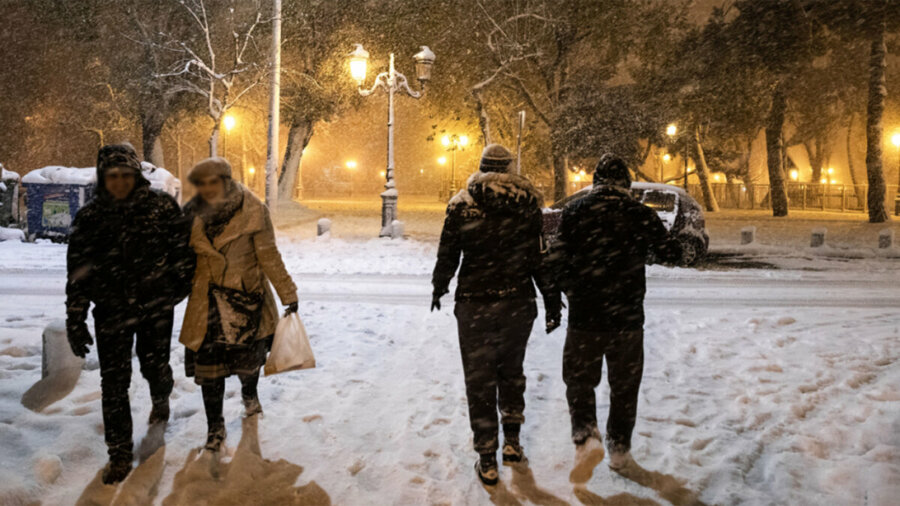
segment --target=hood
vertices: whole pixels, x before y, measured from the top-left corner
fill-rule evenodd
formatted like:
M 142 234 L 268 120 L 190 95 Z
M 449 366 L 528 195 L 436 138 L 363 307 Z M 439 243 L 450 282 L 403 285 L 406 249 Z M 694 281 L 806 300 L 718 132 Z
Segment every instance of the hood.
M 98 166 L 97 171 L 97 177 L 96 196 L 101 199 L 106 200 L 112 200 L 112 196 L 105 187 L 104 182 L 104 176 L 107 168 L 100 169 Z M 132 196 L 139 190 L 143 188 L 149 188 L 151 185 L 150 181 L 146 179 L 142 171 L 138 170 L 135 177 L 135 186 L 132 192 Z
M 466 188 L 458 193 L 450 202 L 451 207 L 462 203 L 475 204 L 487 209 L 517 209 L 533 206 L 542 207 L 543 197 L 530 181 L 524 177 L 513 174 L 497 172 L 487 172 L 477 171 L 468 179 Z

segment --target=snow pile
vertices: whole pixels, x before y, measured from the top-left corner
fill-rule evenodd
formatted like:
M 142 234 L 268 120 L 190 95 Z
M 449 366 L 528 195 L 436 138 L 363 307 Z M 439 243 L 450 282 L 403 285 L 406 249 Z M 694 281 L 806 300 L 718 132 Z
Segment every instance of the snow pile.
M 96 183 L 96 169 L 92 167 L 86 168 L 75 168 L 59 166 L 48 166 L 40 169 L 36 169 L 29 172 L 22 178 L 22 182 L 26 184 L 63 184 L 88 185 Z
M 150 182 L 152 188 L 163 191 L 173 196 L 179 196 L 182 188 L 181 182 L 173 175 L 164 168 L 157 167 L 147 162 L 141 162 L 143 176 Z
M 0 181 L 18 181 L 20 178 L 19 174 L 5 169 L 1 163 L 0 166 Z
M 9 241 L 16 241 L 21 242 L 25 241 L 25 235 L 23 231 L 19 229 L 0 227 L 0 242 Z

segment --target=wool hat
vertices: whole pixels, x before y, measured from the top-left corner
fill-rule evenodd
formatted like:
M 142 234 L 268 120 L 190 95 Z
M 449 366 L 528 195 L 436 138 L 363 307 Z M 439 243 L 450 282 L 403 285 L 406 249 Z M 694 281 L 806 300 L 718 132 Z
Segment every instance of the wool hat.
M 106 171 L 114 167 L 125 168 L 131 169 L 138 173 L 141 171 L 141 165 L 134 147 L 129 143 L 123 143 L 103 146 L 99 151 L 96 165 L 98 177 L 101 181 Z
M 480 172 L 508 172 L 510 165 L 514 158 L 511 152 L 503 146 L 498 144 L 490 144 L 483 150 L 479 168 Z
M 192 167 L 188 173 L 188 179 L 191 183 L 196 185 L 202 180 L 212 176 L 217 176 L 223 179 L 230 179 L 232 174 L 232 165 L 224 158 L 216 156 L 202 160 Z
M 594 185 L 606 185 L 621 186 L 627 188 L 631 185 L 631 177 L 625 161 L 611 153 L 607 153 L 602 156 L 595 169 L 593 180 Z

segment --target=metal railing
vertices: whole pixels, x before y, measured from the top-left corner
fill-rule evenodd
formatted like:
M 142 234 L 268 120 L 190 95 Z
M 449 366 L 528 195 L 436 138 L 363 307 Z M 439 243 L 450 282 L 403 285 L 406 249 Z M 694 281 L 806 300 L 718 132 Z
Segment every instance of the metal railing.
M 789 210 L 813 210 L 843 212 L 867 212 L 867 195 L 868 185 L 856 185 L 801 183 L 786 183 Z M 770 184 L 711 183 L 713 193 L 721 209 L 731 209 L 764 210 L 771 209 Z M 699 184 L 689 184 L 688 189 L 689 194 L 702 204 L 702 192 Z M 886 195 L 890 197 L 897 194 L 898 185 L 888 185 Z

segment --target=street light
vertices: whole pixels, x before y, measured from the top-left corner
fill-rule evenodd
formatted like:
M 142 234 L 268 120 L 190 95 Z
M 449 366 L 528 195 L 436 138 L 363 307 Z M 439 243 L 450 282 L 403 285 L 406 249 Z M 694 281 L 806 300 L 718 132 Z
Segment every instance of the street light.
M 799 177 L 799 173 L 797 169 L 792 169 L 790 172 L 790 177 L 794 182 L 798 181 Z
M 456 191 L 455 167 L 456 163 L 456 152 L 465 149 L 465 147 L 468 143 L 468 137 L 464 135 L 451 134 L 453 135 L 444 135 L 441 141 L 446 150 L 452 152 L 451 174 L 450 181 L 450 192 L 452 196 Z
M 688 149 L 687 142 L 685 142 L 684 151 L 684 189 L 688 191 Z M 666 134 L 670 137 L 670 141 L 674 142 L 676 136 L 678 132 L 678 128 L 676 124 L 670 123 L 666 128 Z
M 437 163 L 442 166 L 447 164 L 447 160 L 446 156 L 442 156 L 437 159 Z
M 354 160 L 348 160 L 345 164 L 347 168 L 351 170 L 355 170 L 357 167 L 358 166 L 356 161 Z
M 892 135 L 891 139 L 891 143 L 897 148 L 898 152 L 898 195 L 900 195 L 900 130 Z M 895 215 L 900 216 L 900 204 L 895 197 Z
M 435 59 L 434 53 L 426 46 L 421 46 L 420 51 L 414 55 L 416 72 L 422 91 L 418 92 L 411 89 L 405 76 L 395 70 L 394 53 L 390 54 L 389 71 L 378 74 L 373 85 L 370 89 L 362 88 L 366 78 L 367 64 L 370 55 L 361 44 L 355 44 L 355 48 L 350 55 L 350 74 L 357 83 L 359 95 L 366 97 L 372 95 L 380 88 L 388 94 L 388 118 L 387 159 L 385 191 L 381 193 L 382 203 L 382 228 L 379 237 L 388 237 L 392 235 L 392 222 L 397 219 L 397 203 L 398 195 L 394 177 L 394 137 L 393 133 L 394 119 L 394 94 L 401 91 L 411 98 L 419 99 L 424 96 L 426 83 L 430 80 L 432 67 Z
M 677 134 L 677 126 L 674 124 L 669 124 L 666 129 L 666 132 L 668 136 L 673 137 Z

